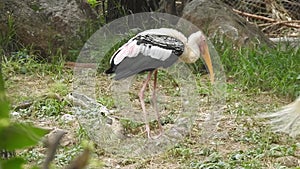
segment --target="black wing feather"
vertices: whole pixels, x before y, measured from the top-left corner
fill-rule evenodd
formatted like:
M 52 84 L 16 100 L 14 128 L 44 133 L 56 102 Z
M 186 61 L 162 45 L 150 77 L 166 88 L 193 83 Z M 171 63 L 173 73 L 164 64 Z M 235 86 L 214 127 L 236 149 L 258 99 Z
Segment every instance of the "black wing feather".
M 155 59 L 149 56 L 144 56 L 143 54 L 139 54 L 138 56 L 130 58 L 128 57 L 123 60 L 116 68 L 115 73 L 116 73 L 115 80 L 126 78 L 135 74 L 137 74 L 144 71 L 148 71 L 156 69 L 161 67 L 165 68 L 169 67 L 173 64 L 178 60 L 178 56 L 174 54 L 170 54 L 172 55 L 167 59 L 164 61 L 160 61 L 162 60 Z
M 149 48 L 151 48 L 151 45 L 161 48 L 163 50 L 171 50 L 172 52 L 170 56 L 166 60 L 162 60 L 156 59 L 150 56 L 145 56 L 140 52 L 137 56 L 133 57 L 126 57 L 117 65 L 115 65 L 112 57 L 111 67 L 104 72 L 108 74 L 116 73 L 115 79 L 117 80 L 128 77 L 141 72 L 153 70 L 161 67 L 166 68 L 170 66 L 175 63 L 178 59 L 178 57 L 182 54 L 184 50 L 184 46 L 183 42 L 173 37 L 165 35 L 145 34 L 147 35 L 140 35 L 136 36 L 133 40 L 137 42 L 137 45 L 149 45 Z M 121 51 L 118 51 L 112 56 L 114 57 Z

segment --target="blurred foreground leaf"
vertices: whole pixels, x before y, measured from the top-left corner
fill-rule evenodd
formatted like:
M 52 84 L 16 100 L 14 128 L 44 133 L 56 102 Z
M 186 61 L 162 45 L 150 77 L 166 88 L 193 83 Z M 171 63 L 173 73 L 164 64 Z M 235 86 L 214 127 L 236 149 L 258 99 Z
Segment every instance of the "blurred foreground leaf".
M 0 130 L 0 141 L 1 139 L 0 145 L 0 149 L 14 150 L 17 149 L 24 148 L 30 146 L 36 145 L 43 136 L 48 133 L 48 131 L 44 129 L 38 128 L 28 124 L 12 124 L 7 127 Z
M 23 158 L 12 158 L 12 159 L 0 161 L 0 169 L 23 169 L 22 165 L 26 162 L 25 161 Z

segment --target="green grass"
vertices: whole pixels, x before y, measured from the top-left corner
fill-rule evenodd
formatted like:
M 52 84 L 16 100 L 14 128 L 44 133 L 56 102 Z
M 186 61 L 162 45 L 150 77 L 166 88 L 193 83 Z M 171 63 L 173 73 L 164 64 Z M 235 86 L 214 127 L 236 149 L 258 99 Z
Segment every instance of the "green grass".
M 18 41 L 18 37 L 16 33 L 16 28 L 14 16 L 11 14 L 9 14 L 7 18 L 7 30 L 5 30 L 0 32 L 0 55 L 5 54 L 11 51 L 18 50 L 22 44 Z
M 17 52 L 12 52 L 11 56 L 7 56 L 1 55 L 3 63 L 4 61 L 3 68 L 3 72 L 4 76 L 11 76 L 19 74 L 34 75 L 42 76 L 47 75 L 53 75 L 53 77 L 61 76 L 62 74 L 64 63 L 62 56 L 52 56 L 57 58 L 50 63 L 45 60 L 40 60 L 38 56 L 34 55 L 30 50 L 30 49 L 26 48 L 22 49 Z
M 232 50 L 230 45 L 224 44 L 228 46 L 223 49 L 224 50 L 219 49 L 219 53 L 223 64 L 225 67 L 227 77 L 233 78 L 237 85 L 244 90 L 250 90 L 258 92 L 268 92 L 270 93 L 294 98 L 299 95 L 300 87 L 300 81 L 299 77 L 300 73 L 300 60 L 299 58 L 300 54 L 300 50 L 295 50 L 291 47 L 289 47 L 285 50 L 281 50 L 280 47 L 274 48 L 263 47 L 249 48 L 243 48 L 235 50 Z
M 65 96 L 70 93 L 69 89 L 67 84 L 60 81 L 55 82 L 49 89 L 50 94 L 51 93 L 55 93 L 60 95 L 61 96 Z

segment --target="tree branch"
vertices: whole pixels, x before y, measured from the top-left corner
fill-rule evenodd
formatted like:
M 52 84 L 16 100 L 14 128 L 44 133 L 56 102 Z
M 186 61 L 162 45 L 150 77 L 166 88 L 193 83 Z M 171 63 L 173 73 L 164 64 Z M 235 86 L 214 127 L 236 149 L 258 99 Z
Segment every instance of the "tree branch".
M 289 27 L 300 28 L 300 25 L 291 24 L 294 23 L 300 23 L 300 20 L 288 21 L 282 21 L 266 17 L 258 15 L 248 13 L 244 12 L 234 9 L 233 10 L 234 12 L 243 16 L 249 17 L 253 18 L 267 21 L 271 22 L 275 25 L 280 25 L 278 24 L 284 25 Z

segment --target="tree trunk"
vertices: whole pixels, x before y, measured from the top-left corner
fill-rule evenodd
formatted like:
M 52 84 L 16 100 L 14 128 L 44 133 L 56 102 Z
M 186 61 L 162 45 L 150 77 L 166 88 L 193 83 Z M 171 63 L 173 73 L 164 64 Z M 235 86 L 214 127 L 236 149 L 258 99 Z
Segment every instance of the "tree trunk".
M 107 5 L 108 6 L 107 9 L 108 12 L 106 16 L 106 21 L 109 22 L 113 20 L 129 14 L 131 14 L 143 12 L 148 12 L 155 11 L 158 9 L 160 0 L 151 0 L 147 1 L 143 0 L 108 0 Z

